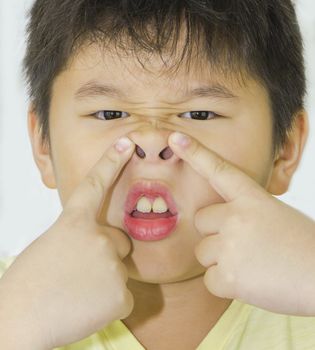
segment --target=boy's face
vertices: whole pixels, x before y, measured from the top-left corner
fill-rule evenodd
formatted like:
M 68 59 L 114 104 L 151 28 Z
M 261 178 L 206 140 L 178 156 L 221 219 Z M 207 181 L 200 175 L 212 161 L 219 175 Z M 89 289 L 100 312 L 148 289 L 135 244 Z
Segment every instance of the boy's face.
M 214 74 L 205 66 L 192 67 L 189 74 L 181 67 L 175 76 L 168 74 L 161 75 L 162 63 L 158 57 L 153 57 L 145 64 L 149 70 L 144 70 L 136 59 L 130 56 L 122 59 L 100 50 L 95 46 L 90 46 L 78 54 L 67 68 L 54 81 L 52 92 L 50 112 L 50 131 L 55 179 L 62 203 L 65 204 L 71 193 L 114 141 L 122 136 L 127 136 L 146 153 L 146 158 L 140 158 L 135 152 L 115 183 L 104 222 L 123 230 L 124 204 L 128 190 L 138 180 L 160 181 L 169 188 L 177 205 L 179 220 L 175 231 L 165 239 L 149 242 L 132 239 L 133 251 L 125 260 L 131 278 L 158 283 L 184 280 L 202 274 L 205 270 L 194 257 L 194 248 L 202 238 L 194 226 L 194 215 L 200 208 L 223 201 L 207 181 L 188 164 L 174 155 L 164 159 L 158 156 L 167 145 L 168 136 L 174 131 L 186 133 L 237 166 L 267 189 L 273 167 L 272 150 L 272 118 L 267 93 L 261 86 L 249 79 L 244 86 Z M 129 116 L 123 113 L 120 119 L 102 120 L 91 114 L 103 110 L 111 110 L 127 112 Z M 92 91 L 82 90 L 85 85 L 111 85 L 121 92 L 121 96 L 107 95 L 99 87 Z M 221 116 L 211 119 L 213 114 L 209 114 L 208 120 L 196 120 L 191 118 L 190 111 L 212 111 Z M 189 96 L 189 91 L 206 86 L 215 88 L 203 96 Z M 221 86 L 230 91 L 231 97 L 222 93 Z M 103 119 L 103 114 L 99 112 L 98 117 Z

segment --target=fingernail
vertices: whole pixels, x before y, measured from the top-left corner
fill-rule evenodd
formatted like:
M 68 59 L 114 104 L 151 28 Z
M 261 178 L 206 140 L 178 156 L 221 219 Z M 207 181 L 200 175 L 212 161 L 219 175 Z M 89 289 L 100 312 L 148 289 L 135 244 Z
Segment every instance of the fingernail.
M 131 147 L 132 143 L 132 142 L 129 138 L 125 137 L 121 137 L 123 138 L 118 139 L 114 146 L 119 153 L 123 153 L 124 152 Z
M 171 141 L 178 145 L 183 147 L 188 146 L 190 142 L 190 138 L 182 133 L 176 132 L 171 135 Z

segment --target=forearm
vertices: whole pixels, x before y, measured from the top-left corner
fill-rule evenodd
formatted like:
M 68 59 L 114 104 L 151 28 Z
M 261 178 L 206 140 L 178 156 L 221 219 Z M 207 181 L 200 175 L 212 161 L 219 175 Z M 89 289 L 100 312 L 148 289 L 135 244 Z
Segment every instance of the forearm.
M 33 317 L 32 303 L 32 299 L 28 298 L 23 295 L 23 287 L 19 292 L 0 279 L 0 349 L 13 350 L 47 350 L 44 345 L 41 344 L 40 328 L 36 324 Z
M 301 316 L 315 316 L 315 221 L 312 226 L 310 223 L 308 234 L 306 234 L 305 245 L 305 253 L 302 258 L 302 262 L 299 271 L 300 277 L 296 286 L 295 287 L 297 298 L 297 304 L 298 310 L 297 314 Z M 305 233 L 304 231 L 302 236 L 303 238 Z
M 283 256 L 287 265 L 287 279 L 289 283 L 285 294 L 288 299 L 287 303 L 294 309 L 291 314 L 298 316 L 315 316 L 315 222 L 304 216 L 304 220 L 296 224 L 294 235 L 288 235 L 288 240 L 293 242 L 289 244 L 294 248 L 291 253 L 284 254 Z

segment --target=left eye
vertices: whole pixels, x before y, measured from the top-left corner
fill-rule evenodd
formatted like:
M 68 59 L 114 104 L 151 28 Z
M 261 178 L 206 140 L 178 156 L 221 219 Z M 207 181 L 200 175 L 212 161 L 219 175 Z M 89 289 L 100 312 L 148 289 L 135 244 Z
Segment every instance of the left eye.
M 111 110 L 102 110 L 93 114 L 91 114 L 97 118 L 97 119 L 106 120 L 119 119 L 124 118 L 129 116 L 129 114 L 127 112 Z
M 179 115 L 184 117 L 184 118 L 200 120 L 206 120 L 213 119 L 217 117 L 219 117 L 219 115 L 213 112 L 209 111 L 191 111 L 189 112 L 182 113 Z

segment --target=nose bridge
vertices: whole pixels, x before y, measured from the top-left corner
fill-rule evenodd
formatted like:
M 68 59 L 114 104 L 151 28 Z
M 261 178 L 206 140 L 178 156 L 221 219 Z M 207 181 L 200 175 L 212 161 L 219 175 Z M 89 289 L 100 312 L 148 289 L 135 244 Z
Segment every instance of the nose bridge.
M 137 160 L 151 163 L 155 163 L 170 162 L 174 161 L 178 158 L 171 149 L 168 144 L 168 137 L 174 131 L 161 127 L 160 122 L 156 118 L 152 118 L 147 125 L 137 130 L 131 132 L 128 136 L 134 142 L 136 146 L 134 156 Z

